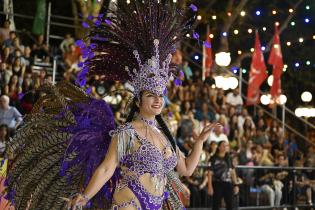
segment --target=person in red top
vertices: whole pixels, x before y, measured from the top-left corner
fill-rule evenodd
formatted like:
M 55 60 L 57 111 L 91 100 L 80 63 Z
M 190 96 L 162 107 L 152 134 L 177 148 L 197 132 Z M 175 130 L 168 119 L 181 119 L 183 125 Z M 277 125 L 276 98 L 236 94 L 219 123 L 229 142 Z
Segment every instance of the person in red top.
M 70 44 L 69 47 L 69 51 L 65 53 L 64 58 L 66 64 L 68 68 L 71 68 L 71 66 L 78 63 L 79 61 L 80 54 L 77 49 L 75 45 L 74 44 Z

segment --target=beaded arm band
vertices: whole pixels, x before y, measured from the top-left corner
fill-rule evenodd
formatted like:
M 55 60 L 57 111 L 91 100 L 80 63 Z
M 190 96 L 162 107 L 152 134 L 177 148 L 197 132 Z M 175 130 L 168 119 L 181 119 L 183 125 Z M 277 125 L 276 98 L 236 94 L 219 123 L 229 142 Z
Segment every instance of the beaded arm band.
M 70 197 L 73 198 L 77 196 L 79 196 L 83 197 L 83 199 L 87 202 L 90 200 L 87 196 L 82 193 L 76 193 Z
M 82 196 L 87 203 L 90 199 L 87 197 L 87 196 L 82 193 L 78 193 L 78 195 Z

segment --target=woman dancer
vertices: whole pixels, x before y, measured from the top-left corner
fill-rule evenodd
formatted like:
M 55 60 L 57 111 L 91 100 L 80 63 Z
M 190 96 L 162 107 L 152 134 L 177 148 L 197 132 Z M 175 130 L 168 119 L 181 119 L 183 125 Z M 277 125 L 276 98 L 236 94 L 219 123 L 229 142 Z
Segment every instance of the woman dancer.
M 115 189 L 113 204 L 113 209 L 161 209 L 163 202 L 167 195 L 166 182 L 167 184 L 167 174 L 175 168 L 181 176 L 189 176 L 193 173 L 198 163 L 204 141 L 208 139 L 210 132 L 214 125 L 210 124 L 205 127 L 199 136 L 195 138 L 194 148 L 190 155 L 186 158 L 175 145 L 171 134 L 160 114 L 162 110 L 164 101 L 161 94 L 156 91 L 156 87 L 147 88 L 147 90 L 141 90 L 140 99 L 135 101 L 133 108 L 128 117 L 128 122 L 112 132 L 113 138 L 105 159 L 99 167 L 98 167 L 84 193 L 77 196 L 71 201 L 71 206 L 85 205 L 111 177 L 118 166 L 121 168 L 122 177 Z
M 166 92 L 166 86 L 173 77 L 178 84 L 176 69 L 170 63 L 176 45 L 190 30 L 192 21 L 184 16 L 182 11 L 171 1 L 149 0 L 134 0 L 129 3 L 125 1 L 118 1 L 115 11 L 109 11 L 110 16 L 100 15 L 94 18 L 94 22 L 88 42 L 79 41 L 75 43 L 81 47 L 85 61 L 79 65 L 83 68 L 77 79 L 77 85 L 85 85 L 87 75 L 97 75 L 103 79 L 127 82 L 133 87 L 134 100 L 126 123 L 114 130 L 113 115 L 106 103 L 86 96 L 81 90 L 66 83 L 61 83 L 54 87 L 45 87 L 46 93 L 34 107 L 31 115 L 15 137 L 9 151 L 18 155 L 8 181 L 8 199 L 15 202 L 16 209 L 50 209 L 80 208 L 85 205 L 93 209 L 167 209 L 184 209 L 177 195 L 184 190 L 175 172 L 175 167 L 179 174 L 189 176 L 196 168 L 203 145 L 214 125 L 207 125 L 199 135 L 195 135 L 195 144 L 192 153 L 186 158 L 179 150 L 161 115 L 164 102 L 163 97 Z M 191 6 L 192 10 L 196 10 L 195 6 Z
M 112 209 L 161 209 L 169 191 L 167 175 L 175 169 L 180 175 L 189 176 L 193 173 L 198 163 L 202 149 L 203 143 L 208 137 L 213 126 L 210 124 L 205 127 L 199 136 L 195 137 L 195 144 L 192 153 L 186 158 L 179 150 L 167 126 L 160 115 L 164 105 L 163 96 L 166 90 L 166 86 L 170 80 L 171 70 L 169 67 L 171 59 L 170 49 L 167 48 L 173 46 L 161 41 L 161 39 L 156 39 L 162 31 L 161 25 L 168 19 L 160 20 L 157 17 L 155 24 L 144 19 L 133 27 L 138 28 L 139 23 L 143 23 L 144 28 L 139 31 L 154 29 L 156 28 L 161 30 L 154 35 L 150 34 L 153 40 L 150 44 L 147 39 L 141 41 L 149 46 L 149 50 L 141 51 L 145 54 L 150 51 L 147 57 L 138 51 L 138 49 L 133 49 L 133 53 L 137 61 L 137 70 L 133 67 L 133 72 L 129 72 L 129 65 L 124 66 L 130 77 L 128 81 L 133 87 L 135 96 L 131 110 L 126 123 L 114 131 L 111 131 L 112 140 L 107 154 L 105 159 L 97 169 L 88 185 L 83 193 L 78 195 L 68 203 L 74 210 L 76 206 L 84 206 L 102 187 L 112 176 L 117 166 L 122 174 L 114 191 Z M 166 16 L 173 16 L 175 25 L 176 26 L 169 31 L 177 33 L 170 37 L 177 38 L 180 34 L 175 30 L 180 30 L 180 22 L 176 22 L 178 17 L 176 12 L 171 15 L 171 10 L 155 0 L 151 1 L 144 1 L 143 5 L 136 1 L 132 10 L 136 11 L 136 15 L 143 16 L 142 12 L 149 11 L 148 14 L 157 14 L 161 13 Z M 144 6 L 144 10 L 139 9 L 138 5 Z M 116 22 L 113 25 L 119 24 L 124 25 L 125 19 L 123 24 Z M 141 57 L 146 59 L 143 64 Z M 91 68 L 91 63 L 87 65 Z M 147 47 L 140 44 L 143 48 Z

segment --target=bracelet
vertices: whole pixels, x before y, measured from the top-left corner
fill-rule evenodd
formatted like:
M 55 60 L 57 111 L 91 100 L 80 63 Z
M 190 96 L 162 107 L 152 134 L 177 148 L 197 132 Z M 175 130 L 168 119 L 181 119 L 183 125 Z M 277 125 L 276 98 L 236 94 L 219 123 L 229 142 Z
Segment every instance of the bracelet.
M 90 200 L 87 196 L 82 193 L 77 193 L 77 195 L 79 195 L 83 197 L 86 202 L 88 202 Z

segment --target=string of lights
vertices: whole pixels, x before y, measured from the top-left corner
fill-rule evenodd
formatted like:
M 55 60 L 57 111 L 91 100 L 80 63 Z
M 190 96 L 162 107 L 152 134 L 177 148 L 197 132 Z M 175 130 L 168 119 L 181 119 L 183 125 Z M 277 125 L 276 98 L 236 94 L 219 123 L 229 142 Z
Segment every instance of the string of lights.
M 288 27 L 290 27 L 290 30 L 299 30 L 299 26 L 305 24 L 301 27 L 312 27 L 315 21 L 311 18 L 312 11 L 312 7 L 308 4 L 303 6 L 300 10 L 294 11 L 294 9 L 290 8 L 287 10 L 272 9 L 268 10 L 256 9 L 250 12 L 243 10 L 239 13 L 239 17 L 243 19 L 247 16 L 253 16 L 253 18 L 268 18 L 272 17 L 276 19 L 278 15 L 289 15 L 294 12 L 302 13 L 304 14 L 301 16 L 295 16 L 294 20 L 290 21 Z M 230 32 L 224 32 L 224 31 L 217 35 L 210 33 L 209 37 L 213 39 L 217 36 L 224 36 L 228 38 L 232 37 L 237 39 L 237 37 L 243 37 L 245 33 L 250 34 L 254 37 L 254 31 L 257 30 L 261 33 L 273 33 L 273 27 L 269 29 L 266 25 L 259 28 L 254 27 L 251 25 L 244 23 L 242 24 L 244 25 L 236 27 L 230 29 Z M 297 32 L 295 38 L 288 38 L 285 36 L 281 37 L 282 39 L 281 46 L 284 50 L 288 49 L 288 50 L 296 48 L 301 47 L 306 43 L 315 42 L 315 34 L 307 34 L 303 36 Z M 296 70 L 304 68 L 315 67 L 315 61 L 310 57 L 308 58 L 303 58 L 306 60 L 298 60 L 289 62 L 285 64 L 284 71 L 287 71 L 287 69 L 294 69 Z M 238 55 L 249 52 L 254 52 L 254 47 L 249 48 L 245 49 L 240 48 L 235 50 L 235 52 L 231 51 L 231 53 L 234 53 Z M 214 22 L 219 20 L 218 14 L 210 14 L 210 21 Z M 200 54 L 196 54 L 192 56 L 194 60 L 199 61 L 203 58 Z M 266 44 L 262 43 L 261 50 L 264 52 L 267 48 Z M 226 14 L 227 18 L 232 16 L 232 12 L 227 12 Z M 202 15 L 198 15 L 197 18 L 199 21 L 203 20 Z M 245 68 L 241 68 L 243 73 L 247 73 L 249 71 Z M 230 69 L 235 73 L 237 73 L 239 69 L 234 69 Z M 282 24 L 278 21 L 275 21 L 275 24 L 280 25 Z M 186 37 L 191 37 L 188 33 Z M 284 58 L 285 62 L 287 60 Z M 302 12 L 300 11 L 302 8 Z

